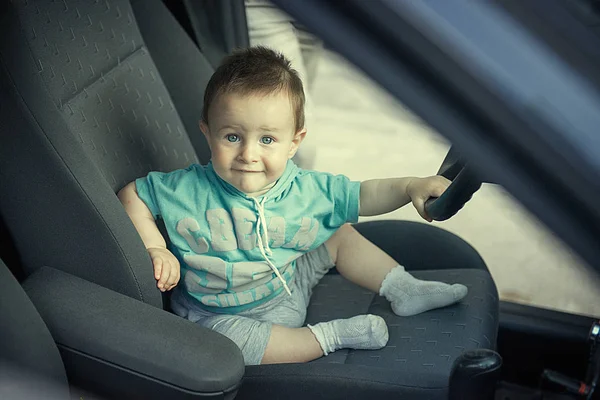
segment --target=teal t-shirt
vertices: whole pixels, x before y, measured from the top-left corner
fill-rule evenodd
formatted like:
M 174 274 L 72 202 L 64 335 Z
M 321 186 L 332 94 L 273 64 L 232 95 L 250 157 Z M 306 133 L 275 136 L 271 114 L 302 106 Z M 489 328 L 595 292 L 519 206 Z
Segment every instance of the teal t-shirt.
M 196 164 L 169 173 L 153 172 L 135 181 L 138 194 L 156 218 L 162 218 L 172 245 L 171 250 L 181 263 L 181 280 L 179 284 L 207 310 L 223 313 L 236 313 L 262 303 L 280 294 L 293 279 L 296 266 L 295 260 L 303 254 L 317 248 L 333 235 L 344 223 L 357 221 L 359 214 L 360 183 L 351 181 L 345 176 L 300 169 L 290 160 L 283 175 L 267 193 L 255 199 L 249 197 L 218 177 L 210 163 L 206 166 Z

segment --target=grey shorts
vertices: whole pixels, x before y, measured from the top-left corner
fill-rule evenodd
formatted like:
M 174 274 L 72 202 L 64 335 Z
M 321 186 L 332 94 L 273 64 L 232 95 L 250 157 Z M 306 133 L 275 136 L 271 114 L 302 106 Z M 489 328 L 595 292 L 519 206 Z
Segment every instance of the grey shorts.
M 292 297 L 283 292 L 273 299 L 252 309 L 235 314 L 216 314 L 202 309 L 198 302 L 182 290 L 175 289 L 171 299 L 172 310 L 178 315 L 191 321 L 218 332 L 226 336 L 236 343 L 242 352 L 246 365 L 256 365 L 260 364 L 270 337 L 272 324 L 293 328 L 298 328 L 303 326 L 306 316 L 306 312 L 313 289 L 327 272 L 334 266 L 331 258 L 324 244 L 316 249 L 298 258 L 295 273 L 294 280 L 290 286 Z

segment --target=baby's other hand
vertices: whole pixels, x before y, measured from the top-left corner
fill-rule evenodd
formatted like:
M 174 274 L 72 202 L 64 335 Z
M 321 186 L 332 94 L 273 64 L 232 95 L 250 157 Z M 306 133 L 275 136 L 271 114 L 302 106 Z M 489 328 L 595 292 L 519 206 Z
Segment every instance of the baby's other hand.
M 154 268 L 154 275 L 157 282 L 157 287 L 163 292 L 170 290 L 176 286 L 180 278 L 180 264 L 176 257 L 168 250 L 164 248 L 148 248 L 147 250 L 152 260 Z
M 441 196 L 451 183 L 447 178 L 438 175 L 424 178 L 415 178 L 411 180 L 407 187 L 407 192 L 415 208 L 421 217 L 429 222 L 433 221 L 427 214 L 425 210 L 425 202 L 431 197 L 437 198 Z

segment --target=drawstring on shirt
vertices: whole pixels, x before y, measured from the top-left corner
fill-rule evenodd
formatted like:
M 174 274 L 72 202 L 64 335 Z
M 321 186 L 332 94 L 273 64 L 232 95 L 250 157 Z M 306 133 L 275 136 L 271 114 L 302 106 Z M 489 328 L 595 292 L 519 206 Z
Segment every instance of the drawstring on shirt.
M 282 283 L 285 290 L 291 297 L 291 292 L 285 280 L 277 268 L 270 260 L 267 256 L 272 254 L 269 244 L 268 234 L 266 220 L 264 213 L 264 204 L 268 197 L 264 197 L 260 202 L 255 198 L 252 198 L 256 206 L 258 214 L 258 220 L 256 226 L 256 231 L 258 246 L 261 253 L 266 262 Z
M 265 196 L 260 203 L 255 199 L 255 203 L 257 206 L 259 216 L 257 226 L 257 235 L 262 238 L 263 242 L 264 249 L 267 255 L 272 255 L 272 252 L 270 248 L 266 220 L 264 213 L 264 204 L 266 200 Z M 262 227 L 262 236 L 261 236 L 260 231 Z

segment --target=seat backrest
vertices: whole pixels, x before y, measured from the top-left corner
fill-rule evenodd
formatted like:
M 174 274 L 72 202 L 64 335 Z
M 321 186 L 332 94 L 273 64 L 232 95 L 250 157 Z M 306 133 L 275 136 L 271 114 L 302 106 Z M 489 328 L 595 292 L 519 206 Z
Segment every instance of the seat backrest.
M 198 159 L 183 123 L 143 40 L 128 0 L 83 1 L 15 0 L 0 6 L 0 193 L 0 212 L 18 249 L 26 272 L 49 265 L 154 305 L 162 306 L 161 294 L 156 289 L 150 261 L 141 241 L 114 193 L 127 183 L 154 170 L 167 171 L 186 167 Z M 149 0 L 154 6 L 161 1 Z M 198 119 L 202 109 L 199 100 Z
M 202 112 L 204 90 L 213 72 L 213 68 L 204 49 L 211 42 L 210 38 L 203 41 L 204 46 L 200 50 L 183 27 L 161 0 L 131 0 L 132 9 L 146 47 L 149 51 L 161 77 L 168 90 L 172 100 L 192 143 L 200 162 L 205 164 L 210 158 L 210 152 L 204 136 L 199 132 L 199 118 Z M 219 0 L 223 3 L 243 3 L 243 0 Z M 204 3 L 209 0 L 198 0 L 197 3 Z

